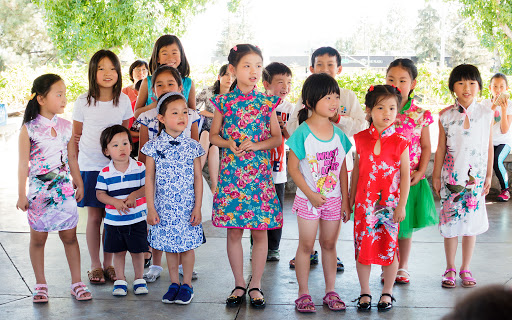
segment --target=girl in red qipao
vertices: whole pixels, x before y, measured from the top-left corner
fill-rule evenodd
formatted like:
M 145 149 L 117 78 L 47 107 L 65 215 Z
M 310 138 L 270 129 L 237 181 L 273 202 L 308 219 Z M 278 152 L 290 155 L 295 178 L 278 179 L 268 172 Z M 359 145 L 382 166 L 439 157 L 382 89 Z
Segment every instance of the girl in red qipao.
M 409 142 L 402 136 L 395 132 L 394 124 L 397 114 L 397 110 L 402 98 L 400 92 L 396 87 L 388 85 L 370 86 L 365 99 L 366 110 L 370 123 L 370 128 L 354 135 L 356 150 L 355 163 L 353 172 L 350 198 L 352 206 L 355 202 L 354 223 L 354 237 L 356 265 L 361 288 L 361 294 L 358 299 L 358 310 L 369 310 L 371 306 L 371 299 L 369 283 L 371 264 L 377 264 L 383 266 L 384 284 L 381 296 L 377 306 L 379 310 L 386 311 L 392 308 L 392 291 L 398 267 L 398 241 L 399 223 L 405 219 L 405 208 L 410 185 Z

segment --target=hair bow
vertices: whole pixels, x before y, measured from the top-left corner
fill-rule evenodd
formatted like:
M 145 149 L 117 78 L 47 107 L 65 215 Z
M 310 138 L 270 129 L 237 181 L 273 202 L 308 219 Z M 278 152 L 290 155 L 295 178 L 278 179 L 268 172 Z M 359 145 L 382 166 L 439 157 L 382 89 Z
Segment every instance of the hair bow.
M 164 101 L 168 98 L 175 95 L 181 96 L 184 100 L 186 100 L 184 96 L 181 93 L 177 92 L 168 92 L 158 99 L 158 101 L 156 109 L 158 114 L 160 113 L 160 109 Z
M 35 92 L 31 94 L 26 96 L 26 99 L 30 101 L 31 100 L 36 96 L 36 92 Z
M 236 44 L 233 48 L 234 51 L 237 51 L 237 47 Z
M 374 86 L 372 84 L 368 90 L 368 92 L 372 92 L 374 90 Z

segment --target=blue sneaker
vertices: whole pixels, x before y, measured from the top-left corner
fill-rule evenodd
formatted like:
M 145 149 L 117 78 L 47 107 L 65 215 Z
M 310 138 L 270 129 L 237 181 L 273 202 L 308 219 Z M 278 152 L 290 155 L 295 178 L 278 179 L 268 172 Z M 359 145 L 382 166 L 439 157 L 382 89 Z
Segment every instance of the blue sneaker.
M 134 281 L 133 286 L 134 294 L 139 295 L 147 294 L 148 293 L 148 289 L 146 281 L 143 279 L 138 279 Z
M 116 280 L 114 283 L 114 287 L 112 292 L 113 296 L 126 296 L 127 294 L 127 282 L 123 280 Z
M 194 296 L 193 289 L 193 288 L 186 284 L 183 284 L 179 289 L 174 302 L 177 304 L 181 304 L 186 305 L 184 304 L 189 304 Z
M 169 287 L 167 293 L 163 296 L 162 301 L 163 303 L 167 303 L 170 304 L 175 303 L 176 297 L 180 288 L 180 285 L 176 283 L 172 283 Z

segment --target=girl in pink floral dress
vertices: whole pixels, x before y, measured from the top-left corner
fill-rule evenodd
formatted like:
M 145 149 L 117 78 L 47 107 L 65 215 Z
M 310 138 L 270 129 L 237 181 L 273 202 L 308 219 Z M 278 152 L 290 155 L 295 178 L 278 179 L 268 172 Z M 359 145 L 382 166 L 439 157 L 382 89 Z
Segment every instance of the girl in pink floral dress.
M 260 287 L 267 254 L 267 230 L 282 228 L 282 214 L 272 178 L 270 163 L 270 150 L 280 145 L 282 139 L 275 109 L 279 105 L 280 98 L 276 96 L 268 96 L 258 92 L 256 86 L 262 74 L 262 54 L 259 48 L 248 44 L 241 44 L 231 49 L 228 57 L 230 73 L 236 76 L 233 90 L 229 93 L 217 96 L 211 100 L 216 109 L 210 131 L 210 142 L 222 148 L 221 163 L 218 185 L 213 202 L 213 212 L 212 221 L 214 226 L 228 228 L 227 243 L 228 255 L 235 279 L 235 288 L 227 301 L 228 305 L 240 305 L 246 286 L 243 274 L 243 252 L 241 242 L 244 229 L 250 229 L 253 239 L 252 262 L 252 276 L 249 292 L 252 307 L 261 308 L 266 305 Z
M 91 295 L 85 284 L 81 282 L 79 245 L 76 236 L 76 227 L 78 220 L 77 203 L 83 196 L 83 185 L 78 166 L 76 153 L 72 138 L 72 127 L 70 122 L 60 118 L 56 114 L 63 113 L 67 102 L 65 94 L 66 87 L 63 81 L 58 75 L 50 74 L 45 74 L 34 80 L 31 96 L 27 105 L 20 134 L 19 177 L 19 198 L 16 207 L 27 212 L 30 228 L 30 256 L 36 279 L 36 283 L 33 294 L 33 303 L 48 302 L 48 289 L 44 273 L 44 248 L 49 231 L 58 231 L 65 248 L 72 279 L 71 294 L 78 300 L 91 300 Z M 76 197 L 69 174 L 73 177 L 73 181 L 77 186 Z M 29 193 L 25 193 L 27 177 L 29 181 Z

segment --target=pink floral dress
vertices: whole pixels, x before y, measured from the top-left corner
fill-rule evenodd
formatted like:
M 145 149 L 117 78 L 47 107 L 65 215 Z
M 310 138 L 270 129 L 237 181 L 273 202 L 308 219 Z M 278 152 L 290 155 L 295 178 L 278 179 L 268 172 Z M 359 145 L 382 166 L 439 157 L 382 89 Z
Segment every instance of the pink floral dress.
M 485 198 L 482 194 L 487 171 L 489 138 L 493 114 L 490 108 L 474 101 L 466 110 L 457 103 L 441 111 L 439 119 L 446 135 L 446 153 L 441 174 L 441 204 L 439 228 L 441 235 L 447 238 L 462 236 L 471 236 L 480 234 L 488 230 L 488 222 L 485 202 Z M 464 129 L 463 125 L 465 117 L 469 118 L 470 124 L 469 129 Z
M 270 150 L 251 151 L 246 153 L 244 157 L 236 157 L 229 148 L 222 148 L 218 186 L 213 201 L 213 207 L 212 224 L 217 227 L 265 230 L 282 228 L 282 214 L 272 178 L 270 160 Z M 217 109 L 223 116 L 221 135 L 226 140 L 233 139 L 238 145 L 247 138 L 256 143 L 270 138 L 270 116 L 281 100 L 276 96 L 270 96 L 257 92 L 256 87 L 247 94 L 243 94 L 237 86 L 232 92 L 222 95 L 215 96 L 211 101 Z
M 51 120 L 39 115 L 35 119 L 25 124 L 30 140 L 30 160 L 28 202 L 29 200 L 28 219 L 30 227 L 36 231 L 45 232 L 66 230 L 76 227 L 78 220 L 77 204 L 74 195 L 74 191 L 70 176 L 68 161 L 67 146 L 72 136 L 72 126 L 70 122 L 55 116 Z M 55 138 L 51 136 L 52 127 L 57 134 Z

